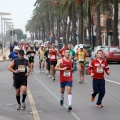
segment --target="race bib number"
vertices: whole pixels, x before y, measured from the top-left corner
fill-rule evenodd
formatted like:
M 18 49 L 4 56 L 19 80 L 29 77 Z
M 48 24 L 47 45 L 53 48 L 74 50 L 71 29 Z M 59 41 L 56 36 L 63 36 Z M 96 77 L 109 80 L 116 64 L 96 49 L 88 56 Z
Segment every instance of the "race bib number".
M 53 55 L 49 58 L 54 59 L 55 59 L 55 55 Z
M 63 74 L 63 76 L 68 77 L 70 77 L 70 71 L 69 70 L 65 70 Z
M 18 70 L 21 72 L 25 72 L 25 65 L 18 65 Z
M 50 55 L 48 55 L 48 58 L 50 58 Z
M 97 68 L 97 73 L 103 73 L 103 67 L 99 66 Z
M 84 62 L 84 58 L 80 58 L 79 62 L 80 60 L 80 62 Z
M 34 53 L 31 53 L 32 58 L 34 55 Z

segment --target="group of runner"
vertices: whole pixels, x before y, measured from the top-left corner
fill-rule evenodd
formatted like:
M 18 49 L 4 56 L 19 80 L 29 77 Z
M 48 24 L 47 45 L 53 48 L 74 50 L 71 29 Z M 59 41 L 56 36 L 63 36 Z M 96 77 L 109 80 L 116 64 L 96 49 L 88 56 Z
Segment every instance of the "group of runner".
M 24 58 L 24 54 L 25 55 L 23 50 L 19 50 L 18 53 L 18 58 L 12 61 L 8 68 L 10 71 L 14 73 L 15 86 L 16 90 L 16 97 L 18 104 L 18 110 L 19 110 L 21 106 L 20 99 L 20 87 L 22 87 L 23 100 L 22 101 L 22 107 L 24 108 L 26 107 L 25 103 L 27 84 L 27 77 L 29 74 L 34 72 L 34 59 L 35 55 L 39 56 L 39 69 L 40 67 L 39 73 L 44 72 L 45 67 L 46 65 L 46 75 L 50 76 L 49 77 L 49 79 L 52 75 L 52 80 L 55 81 L 55 75 L 56 71 L 60 71 L 60 92 L 61 96 L 60 101 L 60 105 L 63 106 L 64 104 L 64 97 L 65 87 L 66 87 L 68 95 L 68 109 L 69 111 L 72 110 L 72 83 L 73 78 L 72 77 L 72 73 L 77 70 L 77 67 L 76 67 L 78 64 L 78 69 L 80 76 L 79 84 L 84 82 L 84 71 L 86 60 L 86 58 L 88 55 L 87 51 L 84 48 L 83 44 L 80 44 L 76 53 L 75 52 L 75 51 L 71 49 L 71 45 L 69 44 L 64 44 L 62 49 L 59 52 L 56 47 L 54 43 L 50 44 L 50 42 L 47 42 L 46 46 L 42 45 L 40 47 L 37 52 L 38 53 L 35 52 L 33 47 L 31 45 L 30 49 L 26 54 L 28 58 L 28 60 Z M 105 92 L 105 88 L 104 71 L 108 74 L 110 73 L 109 70 L 108 64 L 107 63 L 103 58 L 103 51 L 101 50 L 100 49 L 97 53 L 97 58 L 91 62 L 88 68 L 88 72 L 93 78 L 93 91 L 91 97 L 91 101 L 93 102 L 95 98 L 96 95 L 99 94 L 98 100 L 96 104 L 99 107 L 103 107 L 102 102 Z M 29 68 L 29 70 L 27 70 L 27 65 Z

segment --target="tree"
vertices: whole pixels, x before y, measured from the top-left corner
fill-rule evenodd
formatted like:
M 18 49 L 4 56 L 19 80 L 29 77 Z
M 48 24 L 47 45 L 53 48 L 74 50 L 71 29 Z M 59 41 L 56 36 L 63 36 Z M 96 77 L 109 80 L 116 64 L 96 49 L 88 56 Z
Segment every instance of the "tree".
M 17 39 L 20 40 L 21 40 L 23 35 L 23 31 L 20 29 L 15 29 L 15 34 L 17 35 Z

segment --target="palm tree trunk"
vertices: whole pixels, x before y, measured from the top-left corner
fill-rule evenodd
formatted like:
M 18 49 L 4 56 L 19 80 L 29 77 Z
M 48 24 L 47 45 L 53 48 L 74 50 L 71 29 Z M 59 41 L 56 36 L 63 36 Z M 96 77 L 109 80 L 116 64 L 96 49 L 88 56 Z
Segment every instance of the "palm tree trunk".
M 88 19 L 89 23 L 88 21 L 88 27 L 89 39 L 89 43 L 91 46 L 91 23 L 92 25 L 91 18 L 91 13 L 90 0 L 89 1 L 88 14 Z
M 63 42 L 66 43 L 66 36 L 67 24 L 67 19 L 66 17 L 63 21 Z
M 73 44 L 76 45 L 77 44 L 76 37 L 76 16 L 75 12 L 76 14 L 75 7 L 75 1 L 72 8 L 72 24 L 73 36 L 73 42 L 74 40 Z
M 115 46 L 119 45 L 117 44 L 118 42 L 117 43 L 118 40 L 118 27 L 117 29 L 118 25 L 118 0 L 114 0 L 114 19 L 113 32 L 113 45 Z
M 81 1 L 80 6 L 80 12 L 79 25 L 79 37 L 80 35 L 79 39 L 79 43 L 82 44 L 83 44 L 83 3 Z
M 55 42 L 54 37 L 54 13 L 52 13 L 52 36 L 53 34 L 52 39 L 53 44 Z
M 70 34 L 70 31 L 71 21 L 69 20 L 67 32 L 67 39 L 69 43 Z
M 97 24 L 96 29 L 97 29 L 96 38 L 96 45 L 99 46 L 97 45 L 102 45 L 101 36 L 100 21 L 100 10 L 98 6 L 96 9 L 97 20 Z

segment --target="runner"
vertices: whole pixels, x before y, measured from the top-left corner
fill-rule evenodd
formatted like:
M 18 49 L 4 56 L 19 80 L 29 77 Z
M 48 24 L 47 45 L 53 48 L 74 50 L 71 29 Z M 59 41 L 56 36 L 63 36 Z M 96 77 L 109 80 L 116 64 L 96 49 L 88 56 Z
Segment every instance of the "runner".
M 89 63 L 88 71 L 89 75 L 91 75 L 93 79 L 93 91 L 91 95 L 91 101 L 93 102 L 95 99 L 95 97 L 98 93 L 99 95 L 98 94 L 98 99 L 96 105 L 96 106 L 101 107 L 103 107 L 102 102 L 102 100 L 105 94 L 105 85 L 104 70 L 108 75 L 110 74 L 109 67 L 106 61 L 103 59 L 104 53 L 102 50 L 98 50 L 97 53 L 97 58 L 91 61 L 90 65 Z
M 41 45 L 41 46 L 38 52 L 39 59 L 39 63 L 40 71 L 39 70 L 40 74 L 42 72 L 44 72 L 45 60 L 45 55 L 44 57 L 45 50 L 44 45 Z
M 48 74 L 50 79 L 51 75 L 50 77 L 50 60 L 49 49 L 45 51 L 44 56 L 45 56 L 47 65 L 48 65 L 47 69 L 48 73 L 47 71 L 46 76 Z
M 83 48 L 83 44 L 80 44 L 79 48 L 81 49 L 78 49 L 77 54 L 76 52 L 78 63 L 78 68 L 80 75 L 80 79 L 79 83 L 83 83 L 84 81 L 84 72 L 86 60 L 86 56 L 88 56 L 88 55 L 87 51 Z
M 14 49 L 14 51 L 10 53 L 9 57 L 8 55 L 9 59 L 10 61 L 11 59 L 11 61 L 17 58 L 18 58 L 18 53 L 20 49 L 18 46 L 15 46 Z M 14 73 L 13 76 L 13 87 L 15 87 L 14 78 Z
M 64 57 L 64 54 L 65 48 L 66 50 L 68 46 L 66 46 L 68 45 L 64 43 L 63 48 L 59 51 L 59 55 L 61 58 Z
M 32 71 L 31 69 L 31 75 L 34 71 L 34 57 L 36 53 L 33 48 L 34 47 L 30 47 L 30 52 L 29 50 L 26 54 L 28 57 L 30 65 L 31 63 L 31 67 Z
M 25 43 L 24 44 L 24 48 L 27 54 L 27 52 L 29 47 L 29 43 L 27 42 Z
M 60 91 L 61 95 L 60 104 L 62 107 L 64 104 L 64 98 L 65 86 L 67 87 L 68 97 L 68 109 L 69 111 L 72 110 L 72 59 L 70 57 L 70 53 L 69 49 L 66 49 L 64 52 L 64 58 L 61 58 L 58 62 L 55 68 L 56 70 L 60 71 L 60 85 L 61 89 Z
M 18 56 L 20 57 L 12 61 L 8 67 L 8 71 L 9 70 L 14 73 L 15 85 L 16 93 L 16 97 L 18 104 L 17 110 L 19 110 L 21 108 L 20 95 L 20 85 L 22 89 L 22 108 L 24 109 L 26 108 L 25 101 L 27 93 L 27 76 L 29 76 L 30 70 L 31 72 L 30 64 L 27 59 L 24 58 L 24 52 L 23 50 L 19 50 Z M 27 65 L 29 68 L 28 73 L 27 70 Z
M 50 42 L 48 40 L 45 46 L 45 51 L 50 49 Z M 46 76 L 49 72 L 49 65 L 48 67 L 49 64 L 47 60 L 45 64 L 46 66 Z
M 68 48 L 70 51 L 70 56 L 73 61 L 73 67 L 74 71 L 77 71 L 77 69 L 76 56 L 75 52 L 72 48 L 71 50 L 71 44 L 68 44 Z
M 49 51 L 50 59 L 50 63 L 52 74 L 52 78 L 53 82 L 55 79 L 55 75 L 56 71 L 55 72 L 55 67 L 57 63 L 57 55 L 59 55 L 57 49 L 55 48 L 55 44 L 53 44 L 52 43 L 51 48 Z

